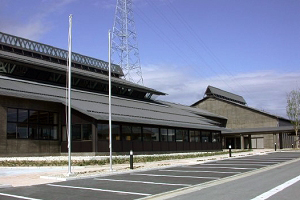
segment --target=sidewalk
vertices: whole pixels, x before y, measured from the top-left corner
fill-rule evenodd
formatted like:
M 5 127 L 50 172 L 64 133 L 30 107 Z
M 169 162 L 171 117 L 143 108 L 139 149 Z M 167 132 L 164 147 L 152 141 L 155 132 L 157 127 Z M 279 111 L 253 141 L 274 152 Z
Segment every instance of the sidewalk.
M 228 154 L 221 155 L 204 157 L 184 159 L 168 160 L 153 162 L 141 163 L 134 163 L 134 169 L 130 170 L 129 164 L 117 164 L 113 165 L 113 170 L 111 173 L 109 165 L 95 166 L 82 166 L 84 167 L 76 166 L 72 167 L 72 175 L 67 177 L 68 168 L 67 166 L 59 167 L 0 167 L 0 188 L 9 187 L 29 186 L 32 185 L 44 184 L 69 180 L 76 179 L 85 178 L 93 176 L 97 176 L 113 174 L 122 173 L 129 171 L 134 171 L 150 169 L 166 167 L 181 165 L 188 165 L 199 164 L 210 161 L 215 160 L 220 160 L 229 158 Z M 233 152 L 232 157 L 238 157 L 256 155 L 262 155 L 266 153 L 274 152 L 274 150 L 266 149 L 260 149 L 258 150 L 254 150 L 250 152 L 234 153 Z M 15 160 L 18 158 L 11 158 Z

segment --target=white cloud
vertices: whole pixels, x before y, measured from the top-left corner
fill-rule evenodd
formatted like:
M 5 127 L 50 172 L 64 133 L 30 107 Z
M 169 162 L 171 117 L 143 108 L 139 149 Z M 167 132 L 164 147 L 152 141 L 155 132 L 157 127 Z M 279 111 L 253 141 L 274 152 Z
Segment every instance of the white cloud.
M 293 89 L 299 87 L 299 82 L 300 72 L 294 73 L 285 73 L 274 71 L 260 71 L 243 74 L 238 74 L 233 76 L 223 75 L 219 75 L 215 77 L 211 77 L 204 79 L 202 78 L 198 78 L 189 72 L 164 66 L 148 66 L 143 68 L 143 77 L 145 86 L 167 93 L 168 95 L 163 97 L 159 97 L 159 99 L 183 104 L 190 105 L 203 98 L 206 89 L 208 85 L 216 87 L 229 92 L 243 96 L 246 101 L 248 106 L 280 116 L 286 117 L 285 107 L 286 109 L 286 94 Z
M 37 41 L 47 32 L 51 30 L 54 26 L 48 18 L 50 16 L 54 14 L 54 13 L 58 13 L 62 11 L 66 6 L 77 0 L 44 0 L 40 2 L 42 3 L 36 5 L 39 11 L 37 12 L 28 11 L 26 18 L 15 20 L 5 18 L 1 20 L 0 18 L 1 31 L 22 37 Z M 8 6 L 8 3 L 5 5 Z

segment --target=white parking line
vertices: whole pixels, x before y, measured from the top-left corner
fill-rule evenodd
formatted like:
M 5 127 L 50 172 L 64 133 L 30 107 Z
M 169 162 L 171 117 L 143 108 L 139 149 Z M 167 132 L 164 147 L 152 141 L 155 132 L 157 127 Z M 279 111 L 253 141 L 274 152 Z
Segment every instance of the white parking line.
M 32 198 L 21 196 L 8 194 L 2 193 L 0 193 L 1 196 L 5 196 L 12 197 L 20 199 L 33 200 L 42 200 L 40 199 Z
M 140 174 L 130 174 L 133 175 L 137 175 L 148 176 L 152 176 L 156 177 L 154 176 L 161 177 L 168 177 L 183 178 L 189 178 L 204 179 L 220 179 L 220 177 L 206 177 L 190 176 L 181 176 L 171 175 L 167 175 L 151 174 L 142 174 L 138 173 Z
M 168 183 L 152 182 L 141 181 L 125 180 L 109 179 L 105 179 L 95 178 L 95 180 L 102 180 L 109 181 L 124 182 L 128 182 L 137 183 L 152 184 L 163 185 L 178 186 L 192 186 L 189 184 L 176 184 Z
M 59 187 L 66 188 L 77 189 L 88 190 L 97 191 L 108 192 L 115 193 L 128 194 L 139 195 L 144 196 L 148 196 L 152 194 L 141 193 L 131 192 L 121 191 L 111 190 L 103 189 L 93 188 L 79 187 L 73 186 L 59 185 L 51 184 L 47 184 L 48 186 Z
M 215 165 L 219 166 L 220 165 L 242 165 L 243 166 L 244 165 L 249 166 L 247 165 L 261 166 L 271 166 L 269 165 L 255 164 L 243 164 L 239 163 L 229 164 L 223 164 L 217 163 L 219 164 L 201 164 L 204 166 L 210 166 Z
M 183 166 L 183 168 L 203 168 L 207 169 L 205 168 L 210 169 L 219 169 L 217 168 L 224 169 L 238 169 L 236 170 L 242 169 L 240 170 L 247 169 L 253 169 L 253 170 L 258 168 L 245 168 L 231 167 L 217 167 L 219 166 L 213 167 L 202 167 L 204 166 L 200 167 L 202 166 L 198 167 L 193 167 Z
M 234 161 L 275 161 L 273 162 L 287 161 L 292 160 L 290 159 L 266 159 L 262 160 L 256 159 L 245 159 L 240 158 L 236 159 L 231 159 Z
M 253 200 L 263 200 L 267 199 L 277 193 L 292 185 L 300 180 L 300 176 L 298 176 L 294 178 L 274 188 L 252 199 Z
M 188 170 L 190 171 L 184 170 L 158 170 L 161 171 L 166 171 L 181 172 L 188 173 L 193 172 L 197 172 L 212 173 L 230 173 L 237 174 L 242 172 L 229 172 L 215 171 L 194 171 Z
M 247 162 L 247 164 L 266 164 L 270 163 L 271 164 L 275 164 L 279 162 L 271 162 L 265 161 L 267 162 L 263 161 L 261 162 L 257 161 L 259 162 Z M 225 162 L 216 162 L 221 164 Z M 237 164 L 234 162 L 229 162 L 233 164 Z M 225 164 L 229 164 L 229 163 L 225 163 Z

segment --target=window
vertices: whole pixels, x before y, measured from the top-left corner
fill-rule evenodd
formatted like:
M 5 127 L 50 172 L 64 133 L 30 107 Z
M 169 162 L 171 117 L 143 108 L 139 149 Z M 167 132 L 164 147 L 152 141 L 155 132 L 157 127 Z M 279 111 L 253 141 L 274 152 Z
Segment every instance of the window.
M 113 140 L 115 140 L 119 141 L 120 139 L 120 125 L 112 124 L 112 136 Z
M 109 125 L 107 124 L 98 124 L 97 127 L 98 140 L 108 140 L 109 138 Z
M 212 135 L 212 142 L 220 142 L 221 141 L 220 137 L 220 133 L 218 132 L 213 132 Z
M 122 126 L 122 140 L 125 141 L 130 141 L 131 139 L 131 126 Z
M 72 130 L 72 141 L 75 140 L 81 140 L 81 124 L 75 124 L 77 125 L 72 125 L 71 132 Z
M 25 109 L 9 108 L 7 110 L 7 139 L 29 139 L 52 140 L 58 140 L 58 114 L 53 112 L 41 111 L 29 110 Z
M 143 141 L 159 141 L 159 130 L 158 128 L 144 127 L 143 128 Z
M 108 123 L 106 124 L 98 124 L 97 128 L 98 130 L 97 129 L 98 136 L 98 140 L 109 140 L 109 125 Z M 112 124 L 112 136 L 113 140 L 120 140 L 120 126 L 115 124 Z
M 202 142 L 206 143 L 207 142 L 211 142 L 211 136 L 210 132 L 206 131 L 204 131 L 200 134 L 202 135 L 201 140 Z
M 92 124 L 83 124 L 82 127 L 82 132 L 83 140 L 92 140 Z
M 176 142 L 183 142 L 183 130 L 176 130 Z
M 175 141 L 175 129 L 168 129 L 168 141 Z
M 190 133 L 190 142 L 200 142 L 200 131 L 195 130 L 197 131 L 191 130 Z
M 163 128 L 161 130 L 160 128 L 161 136 L 160 134 L 161 138 L 160 141 L 168 141 L 168 130 Z
M 10 122 L 17 122 L 17 109 L 9 108 L 7 110 L 7 121 Z
M 7 139 L 15 139 L 17 138 L 16 134 L 17 136 L 16 132 L 17 134 L 17 124 L 15 123 L 8 123 L 7 126 Z
M 132 140 L 136 140 L 141 141 L 142 137 L 141 127 L 137 126 L 132 126 Z
M 183 130 L 183 141 L 185 142 L 189 142 L 189 134 L 188 130 Z

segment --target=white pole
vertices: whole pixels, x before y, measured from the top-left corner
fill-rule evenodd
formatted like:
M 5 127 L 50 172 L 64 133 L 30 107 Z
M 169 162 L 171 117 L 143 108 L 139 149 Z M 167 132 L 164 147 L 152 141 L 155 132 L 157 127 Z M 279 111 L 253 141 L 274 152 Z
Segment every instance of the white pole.
M 71 65 L 72 59 L 71 55 L 72 49 L 72 15 L 69 15 L 69 30 L 68 45 L 69 49 L 68 60 L 69 60 L 68 65 L 68 102 L 68 139 L 68 173 L 69 177 L 72 173 L 71 170 L 71 122 L 72 124 L 71 117 Z
M 109 29 L 108 36 L 109 41 L 108 52 L 108 57 L 109 79 L 109 141 L 110 157 L 110 171 L 113 171 L 112 166 L 112 131 L 111 108 L 111 33 Z

